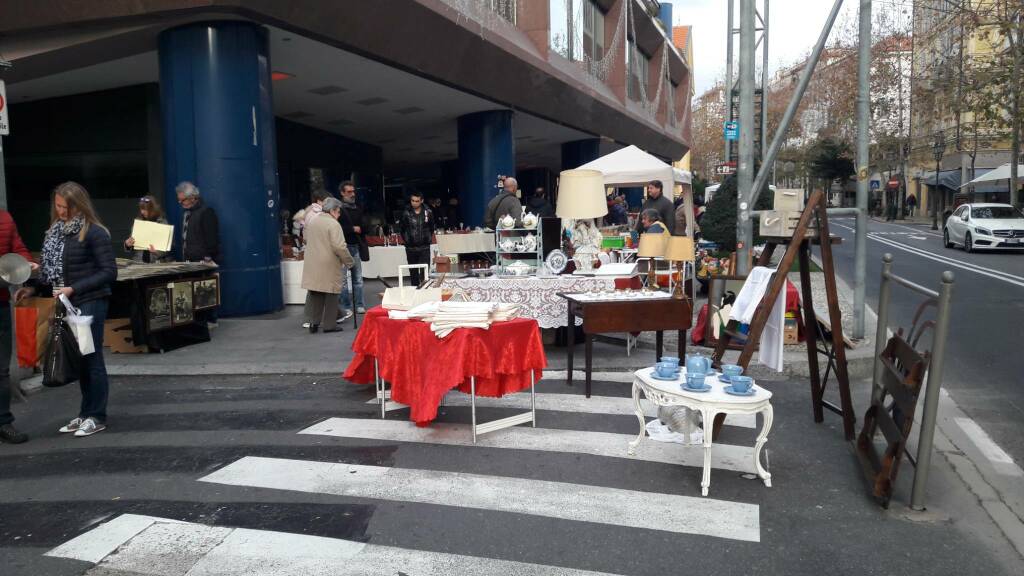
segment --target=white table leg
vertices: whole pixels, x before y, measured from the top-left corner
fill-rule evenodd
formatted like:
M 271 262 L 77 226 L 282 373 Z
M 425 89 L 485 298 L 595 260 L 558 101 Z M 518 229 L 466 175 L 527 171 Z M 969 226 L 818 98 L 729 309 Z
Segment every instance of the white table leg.
M 531 380 L 531 423 L 532 427 L 536 428 L 536 408 L 535 385 L 535 373 L 533 369 L 530 370 Z
M 704 453 L 703 472 L 701 485 L 702 489 L 702 496 L 707 496 L 709 492 L 710 482 L 712 440 L 713 434 L 708 431 L 709 424 L 714 421 L 715 414 L 710 411 L 702 411 L 702 418 L 704 422 L 704 428 L 703 441 Z
M 472 425 L 471 423 L 472 431 L 472 440 L 474 444 L 476 443 L 477 429 L 476 417 L 475 408 L 475 376 L 471 376 L 471 413 Z
M 631 456 L 635 454 L 636 450 L 644 438 L 646 432 L 645 427 L 646 423 L 640 401 L 640 397 L 641 387 L 634 381 L 632 392 L 635 408 L 635 413 L 639 421 L 640 427 L 639 435 L 636 440 L 629 443 L 628 454 Z
M 754 451 L 754 461 L 756 470 L 758 475 L 763 481 L 766 487 L 771 487 L 771 475 L 762 465 L 760 457 L 761 452 L 773 423 L 773 407 L 768 403 L 765 408 L 761 413 L 764 421 L 760 432 L 757 439 Z
M 380 376 L 379 369 L 379 362 L 377 358 L 374 359 L 375 380 L 375 384 L 377 388 L 377 394 L 381 411 L 381 418 L 386 420 L 386 406 L 387 400 L 385 392 L 385 384 Z

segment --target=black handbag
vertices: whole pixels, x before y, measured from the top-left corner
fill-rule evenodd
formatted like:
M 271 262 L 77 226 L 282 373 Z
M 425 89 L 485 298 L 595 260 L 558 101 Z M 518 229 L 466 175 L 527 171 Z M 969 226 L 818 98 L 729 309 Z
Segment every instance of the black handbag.
M 78 381 L 83 360 L 76 338 L 65 318 L 64 306 L 58 301 L 54 307 L 54 312 L 51 321 L 43 361 L 43 385 L 49 387 L 59 387 Z

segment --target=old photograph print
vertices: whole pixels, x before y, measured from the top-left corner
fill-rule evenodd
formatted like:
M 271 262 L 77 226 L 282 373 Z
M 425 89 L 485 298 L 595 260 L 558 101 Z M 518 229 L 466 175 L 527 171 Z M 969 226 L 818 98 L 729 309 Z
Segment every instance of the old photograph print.
M 219 303 L 219 290 L 217 277 L 208 279 L 200 280 L 194 282 L 194 308 L 197 310 L 216 307 Z
M 193 283 L 190 281 L 176 282 L 173 284 L 172 297 L 173 324 L 176 325 L 191 323 L 194 319 L 193 312 Z
M 171 327 L 171 301 L 170 290 L 164 286 L 148 288 L 146 298 L 146 312 L 148 328 L 149 331 L 163 330 Z

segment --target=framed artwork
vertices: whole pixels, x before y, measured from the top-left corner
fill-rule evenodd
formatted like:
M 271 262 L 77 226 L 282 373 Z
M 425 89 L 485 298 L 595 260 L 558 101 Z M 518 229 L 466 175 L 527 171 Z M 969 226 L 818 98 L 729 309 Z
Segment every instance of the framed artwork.
M 212 277 L 202 280 L 198 280 L 193 283 L 194 294 L 193 299 L 195 310 L 213 308 L 219 305 L 219 277 Z
M 171 299 L 170 290 L 164 286 L 152 287 L 146 290 L 146 317 L 148 330 L 151 331 L 163 330 L 171 327 Z
M 176 326 L 190 323 L 194 321 L 193 302 L 193 281 L 179 281 L 171 284 L 172 288 L 172 324 Z

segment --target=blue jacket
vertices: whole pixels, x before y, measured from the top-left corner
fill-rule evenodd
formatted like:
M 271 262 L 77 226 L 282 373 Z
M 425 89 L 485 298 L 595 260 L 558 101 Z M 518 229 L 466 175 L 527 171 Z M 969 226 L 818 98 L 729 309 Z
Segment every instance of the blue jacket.
M 109 297 L 112 292 L 112 286 L 117 277 L 117 269 L 110 234 L 98 225 L 90 225 L 83 241 L 79 241 L 79 233 L 66 237 L 63 255 L 63 276 L 65 284 L 74 290 L 70 300 L 76 306 L 89 301 Z M 26 284 L 36 287 L 41 296 L 49 296 L 53 288 L 36 280 Z

